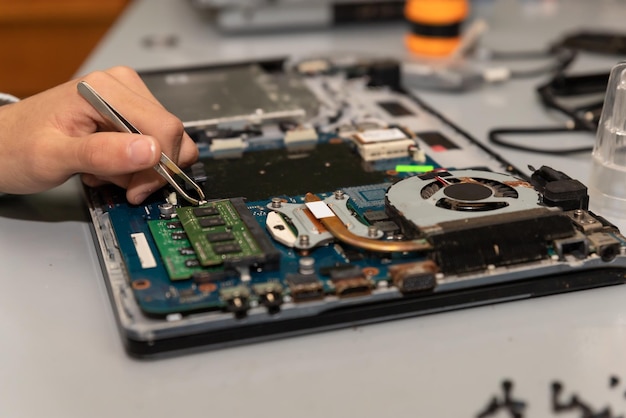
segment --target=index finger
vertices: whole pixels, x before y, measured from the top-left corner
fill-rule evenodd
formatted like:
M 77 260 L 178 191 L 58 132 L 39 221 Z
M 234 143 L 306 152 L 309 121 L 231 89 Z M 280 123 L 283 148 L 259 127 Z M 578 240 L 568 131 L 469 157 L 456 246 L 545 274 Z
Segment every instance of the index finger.
M 127 67 L 116 67 L 105 71 L 97 71 L 89 74 L 82 79 L 88 83 L 112 106 L 143 133 L 153 136 L 158 139 L 163 139 L 164 151 L 176 160 L 180 149 L 180 143 L 188 138 L 180 120 L 165 109 L 150 92 L 137 73 Z

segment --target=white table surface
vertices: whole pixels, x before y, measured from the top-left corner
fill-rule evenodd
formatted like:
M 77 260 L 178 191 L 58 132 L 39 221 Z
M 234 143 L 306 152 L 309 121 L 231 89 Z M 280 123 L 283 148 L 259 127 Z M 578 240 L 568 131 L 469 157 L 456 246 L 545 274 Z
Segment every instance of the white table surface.
M 1 198 L 0 215 L 0 417 L 190 417 L 251 416 L 274 417 L 474 417 L 495 395 L 501 396 L 500 384 L 507 378 L 514 382 L 513 396 L 528 403 L 523 417 L 552 416 L 549 387 L 554 380 L 564 383 L 566 396 L 575 392 L 597 410 L 610 405 L 616 416 L 626 412 L 626 285 L 452 312 L 154 361 L 139 361 L 128 357 L 122 347 L 98 263 L 77 181 L 72 181 L 52 191 L 30 196 Z M 191 9 L 188 2 L 176 0 L 144 0 L 133 3 L 81 69 L 81 73 L 120 64 L 147 69 L 329 51 L 358 51 L 407 58 L 402 43 L 403 26 L 399 24 L 290 33 L 225 36 L 215 33 L 205 19 Z M 541 48 L 564 33 L 582 28 L 623 29 L 626 3 L 618 0 L 500 1 L 475 3 L 491 26 L 484 43 L 498 49 Z M 545 79 L 517 80 L 460 95 L 418 91 L 421 97 L 481 141 L 493 126 L 551 124 L 561 119 L 540 108 L 533 88 Z M 549 157 L 497 149 L 517 166 L 547 164 L 586 181 L 589 175 L 590 155 Z M 141 41 L 147 36 L 172 34 L 179 39 L 177 47 L 146 48 Z M 615 58 L 585 56 L 574 67 L 581 70 L 608 69 Z M 581 135 L 578 143 L 593 144 L 593 135 Z M 611 375 L 621 379 L 614 389 L 608 388 Z M 577 417 L 582 414 L 571 412 L 557 416 Z

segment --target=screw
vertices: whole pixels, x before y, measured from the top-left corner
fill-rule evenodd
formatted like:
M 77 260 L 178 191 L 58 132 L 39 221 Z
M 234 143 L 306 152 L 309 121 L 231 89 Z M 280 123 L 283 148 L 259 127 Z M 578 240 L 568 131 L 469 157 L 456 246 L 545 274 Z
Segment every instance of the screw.
M 582 210 L 581 209 L 577 209 L 574 211 L 574 215 L 577 220 L 581 220 L 582 219 L 584 214 Z
M 280 208 L 282 205 L 282 201 L 280 198 L 276 197 L 275 197 L 271 199 L 271 207 L 274 208 Z
M 308 247 L 310 244 L 310 239 L 309 235 L 304 234 L 299 237 L 299 243 L 301 247 Z

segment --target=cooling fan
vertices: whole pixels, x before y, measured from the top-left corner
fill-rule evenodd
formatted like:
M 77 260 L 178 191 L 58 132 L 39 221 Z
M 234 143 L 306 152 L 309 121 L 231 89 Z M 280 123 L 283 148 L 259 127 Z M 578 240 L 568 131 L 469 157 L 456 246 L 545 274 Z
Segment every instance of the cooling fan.
M 386 195 L 388 207 L 420 228 L 426 227 L 448 221 L 520 211 L 539 207 L 540 196 L 530 184 L 509 175 L 491 172 L 474 170 L 432 172 L 425 175 L 412 177 L 400 181 L 391 186 Z

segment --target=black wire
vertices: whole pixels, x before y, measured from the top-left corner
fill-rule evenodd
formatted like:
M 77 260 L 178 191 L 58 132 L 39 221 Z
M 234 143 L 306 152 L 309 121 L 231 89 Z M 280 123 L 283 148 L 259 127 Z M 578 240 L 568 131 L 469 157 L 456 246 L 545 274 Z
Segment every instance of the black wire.
M 574 124 L 572 130 L 586 130 L 594 133 L 597 129 L 597 122 L 594 120 L 588 120 L 577 113 L 575 109 L 571 109 L 559 103 L 556 95 L 552 87 L 552 80 L 546 84 L 537 88 L 537 92 L 543 105 L 550 109 L 556 110 L 569 117 L 572 123 Z M 597 102 L 587 104 L 592 108 L 598 106 Z
M 533 128 L 503 128 L 491 130 L 488 134 L 489 141 L 495 144 L 505 147 L 517 150 L 552 155 L 566 155 L 582 153 L 587 153 L 591 151 L 593 147 L 584 147 L 565 149 L 547 149 L 531 147 L 526 145 L 522 145 L 515 143 L 508 142 L 501 136 L 506 135 L 543 134 L 560 133 L 583 132 L 588 132 L 587 128 L 577 127 L 572 129 L 567 127 L 535 127 Z
M 494 60 L 535 60 L 552 58 L 552 61 L 545 65 L 536 68 L 525 70 L 517 70 L 510 67 L 510 73 L 511 77 L 516 79 L 536 77 L 548 73 L 557 73 L 561 72 L 570 65 L 577 55 L 577 51 L 573 49 L 560 47 L 551 47 L 553 48 L 542 50 L 510 51 L 490 51 L 490 58 Z
M 507 51 L 502 51 L 492 50 L 488 51 L 490 55 L 490 58 L 498 60 L 518 60 L 539 59 L 552 57 L 554 55 L 551 50 L 547 49 L 541 50 L 529 50 Z
M 570 65 L 577 55 L 576 51 L 569 49 L 558 49 L 553 54 L 555 60 L 543 67 L 524 71 L 518 70 L 511 70 L 511 78 L 527 78 L 536 77 L 548 73 L 556 74 L 562 72 Z
M 570 126 L 546 127 L 523 127 L 499 128 L 491 130 L 488 135 L 489 141 L 500 146 L 523 151 L 555 155 L 562 155 L 591 152 L 592 146 L 566 149 L 543 149 L 507 141 L 503 136 L 510 135 L 530 135 L 581 132 L 594 133 L 597 129 L 604 101 L 597 100 L 582 106 L 566 106 L 559 101 L 559 97 L 573 97 L 594 94 L 605 93 L 609 73 L 605 73 L 577 76 L 566 76 L 565 72 L 576 57 L 578 51 L 587 51 L 617 55 L 622 55 L 626 48 L 626 36 L 612 33 L 590 33 L 584 32 L 568 36 L 545 51 L 491 52 L 494 59 L 540 59 L 554 56 L 555 62 L 546 68 L 539 68 L 524 72 L 511 71 L 512 77 L 540 75 L 547 70 L 553 73 L 552 80 L 536 89 L 545 108 L 556 110 L 569 118 Z
M 556 46 L 546 51 L 525 51 L 514 53 L 497 54 L 498 57 L 537 58 L 551 56 L 555 56 L 555 61 L 547 68 L 537 69 L 524 73 L 525 76 L 535 76 L 547 71 L 553 72 L 553 76 L 551 80 L 537 88 L 541 103 L 547 108 L 556 110 L 568 117 L 572 126 L 551 126 L 495 128 L 488 133 L 489 142 L 508 148 L 527 152 L 540 153 L 548 155 L 566 155 L 582 153 L 588 153 L 592 150 L 592 146 L 564 149 L 549 149 L 533 147 L 526 144 L 522 145 L 505 140 L 504 135 L 534 135 L 579 132 L 595 132 L 597 128 L 597 118 L 588 119 L 582 112 L 592 111 L 595 115 L 602 107 L 602 103 L 596 101 L 586 105 L 570 108 L 559 103 L 558 97 L 562 95 L 571 96 L 590 93 L 591 87 L 600 91 L 603 78 L 597 75 L 580 77 L 576 79 L 578 83 L 575 89 L 570 86 L 568 91 L 562 91 L 565 86 L 561 86 L 556 83 L 565 79 L 565 71 L 577 56 L 577 51 L 568 47 Z

